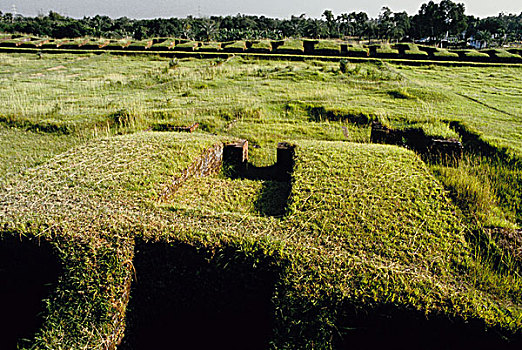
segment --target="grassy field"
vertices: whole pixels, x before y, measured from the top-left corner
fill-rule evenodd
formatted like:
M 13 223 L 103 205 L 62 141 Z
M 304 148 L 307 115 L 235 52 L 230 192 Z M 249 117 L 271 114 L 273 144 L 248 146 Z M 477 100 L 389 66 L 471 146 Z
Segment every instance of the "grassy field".
M 243 348 L 251 335 L 257 341 L 246 348 L 315 349 L 344 348 L 361 344 L 372 347 L 401 343 L 405 348 L 425 348 L 433 340 L 442 348 L 448 344 L 506 346 L 518 346 L 522 328 L 522 259 L 519 252 L 522 217 L 522 121 L 522 67 L 410 67 L 382 63 L 348 63 L 343 74 L 338 62 L 262 61 L 237 57 L 226 59 L 185 59 L 100 55 L 47 55 L 0 54 L 0 238 L 17 237 L 50 242 L 64 270 L 44 306 L 42 327 L 18 342 L 21 348 L 58 349 L 105 349 L 123 340 L 121 349 L 157 346 L 169 341 L 167 328 L 179 326 L 173 314 L 204 319 L 209 315 L 222 315 L 223 320 L 179 333 L 180 343 L 195 348 L 208 348 L 208 344 L 198 343 L 201 334 L 216 328 L 216 347 Z M 230 178 L 224 173 L 189 178 L 169 196 L 165 196 L 187 168 L 209 148 L 236 139 L 248 139 L 251 166 L 264 167 L 276 162 L 276 143 L 286 141 L 296 145 L 295 168 L 290 182 L 266 178 Z M 457 166 L 425 161 L 411 150 L 395 146 L 370 144 L 370 120 L 377 120 L 393 128 L 421 128 L 429 136 L 460 139 L 464 144 L 464 157 Z M 193 134 L 151 131 L 174 126 L 187 126 L 199 122 L 199 131 Z M 256 306 L 245 317 L 233 305 Z M 168 283 L 168 279 L 182 280 L 187 290 Z M 244 327 L 253 322 L 260 332 Z M 161 301 L 163 308 L 151 302 L 154 297 Z M 364 123 L 353 119 L 365 115 Z

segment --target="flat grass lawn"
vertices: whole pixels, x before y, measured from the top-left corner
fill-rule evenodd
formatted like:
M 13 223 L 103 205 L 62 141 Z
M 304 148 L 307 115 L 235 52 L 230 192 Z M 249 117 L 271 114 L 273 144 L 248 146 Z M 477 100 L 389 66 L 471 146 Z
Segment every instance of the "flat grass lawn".
M 223 64 L 219 61 L 184 59 L 173 69 L 168 69 L 168 60 L 154 57 L 139 58 L 133 57 L 56 55 L 40 60 L 30 55 L 2 54 L 0 116 L 14 123 L 28 122 L 47 125 L 66 125 L 70 128 L 97 125 L 100 129 L 122 121 L 114 117 L 121 113 L 130 115 L 130 124 L 146 129 L 147 125 L 158 119 L 180 120 L 187 123 L 203 120 L 209 130 L 223 127 L 220 111 L 249 109 L 260 110 L 255 116 L 237 115 L 244 121 L 253 121 L 254 117 L 262 122 L 284 121 L 299 122 L 307 115 L 286 115 L 284 108 L 286 104 L 298 101 L 322 104 L 326 107 L 356 107 L 370 110 L 398 125 L 405 123 L 432 124 L 450 120 L 461 120 L 480 133 L 491 142 L 518 152 L 522 149 L 520 124 L 517 120 L 521 109 L 520 68 L 484 67 L 414 67 L 367 64 L 349 64 L 348 74 L 340 74 L 337 62 L 295 62 L 247 60 L 237 57 Z
M 441 117 L 445 114 L 447 119 L 455 119 L 463 121 L 481 134 L 485 139 L 494 144 L 511 149 L 519 155 L 522 151 L 522 125 L 521 121 L 522 109 L 522 78 L 520 74 L 520 68 L 504 67 L 487 68 L 451 67 L 437 67 L 433 66 L 412 68 L 403 66 L 400 71 L 409 79 L 432 91 L 442 91 L 448 98 L 435 109 L 435 113 Z
M 104 349 L 124 340 L 120 348 L 136 348 L 142 339 L 172 342 L 171 334 L 139 325 L 154 320 L 161 329 L 180 329 L 173 314 L 219 316 L 215 324 L 198 323 L 202 333 L 223 330 L 222 340 L 232 349 L 242 337 L 229 330 L 240 329 L 242 334 L 250 334 L 247 325 L 257 320 L 256 344 L 240 345 L 244 348 L 313 349 L 365 345 L 403 344 L 408 349 L 447 344 L 504 346 L 520 340 L 522 328 L 522 265 L 517 244 L 522 215 L 520 181 L 522 172 L 518 164 L 467 152 L 459 166 L 425 163 L 419 155 L 402 147 L 370 144 L 370 122 L 352 123 L 346 118 L 316 118 L 313 108 L 370 116 L 394 128 L 418 127 L 433 136 L 461 138 L 448 124 L 457 120 L 494 148 L 508 152 L 515 159 L 522 157 L 521 68 L 404 67 L 382 63 L 349 64 L 344 74 L 336 62 L 261 61 L 235 57 L 225 60 L 93 55 L 46 55 L 0 54 L 0 239 L 49 242 L 64 271 L 44 304 L 42 324 L 35 334 L 18 341 L 21 348 L 51 348 Z M 295 165 L 291 180 L 245 176 L 234 179 L 219 171 L 204 177 L 183 177 L 209 149 L 240 138 L 249 140 L 249 167 L 269 167 L 276 161 L 276 144 L 284 140 L 295 145 Z M 156 132 L 160 126 L 186 126 L 199 123 L 197 133 Z M 232 306 L 259 305 L 247 312 L 260 316 L 239 321 L 245 312 Z M 165 282 L 182 278 L 188 289 Z M 180 345 L 183 335 L 198 336 L 192 331 L 179 331 Z M 150 300 L 160 299 L 162 308 Z
M 4 177 L 8 173 L 14 174 L 24 169 L 33 167 L 45 162 L 54 156 L 63 152 L 70 148 L 82 143 L 86 139 L 77 135 L 58 135 L 50 133 L 41 133 L 23 130 L 18 128 L 0 125 L 0 148 L 2 151 L 0 154 L 0 177 Z

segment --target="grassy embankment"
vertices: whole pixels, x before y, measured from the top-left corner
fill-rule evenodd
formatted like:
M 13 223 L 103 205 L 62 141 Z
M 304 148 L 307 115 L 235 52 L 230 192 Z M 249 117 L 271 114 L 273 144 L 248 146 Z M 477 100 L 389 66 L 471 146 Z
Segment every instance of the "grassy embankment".
M 459 168 L 430 166 L 451 192 L 447 193 L 417 156 L 406 150 L 391 146 L 369 145 L 369 125 L 353 125 L 346 117 L 336 121 L 320 120 L 309 114 L 309 106 L 322 106 L 347 116 L 365 114 L 394 127 L 417 126 L 434 136 L 461 137 L 448 124 L 457 120 L 515 161 L 521 152 L 517 98 L 520 94 L 518 68 L 402 68 L 385 65 L 349 64 L 347 73 L 342 75 L 336 62 L 288 62 L 184 60 L 169 65 L 167 60 L 103 56 L 55 56 L 41 60 L 24 55 L 2 55 L 2 103 L 0 108 L 3 124 L 2 150 L 12 149 L 2 181 L 2 235 L 38 236 L 52 242 L 65 269 L 45 311 L 46 321 L 33 342 L 40 348 L 100 348 L 122 336 L 121 320 L 126 310 L 126 290 L 131 274 L 134 242 L 163 242 L 170 247 L 191 246 L 220 271 L 236 271 L 242 276 L 255 274 L 270 287 L 267 295 L 273 308 L 268 327 L 275 332 L 262 340 L 281 348 L 326 347 L 331 343 L 372 338 L 360 326 L 382 324 L 380 319 L 363 313 L 393 315 L 412 325 L 427 315 L 433 320 L 453 319 L 465 332 L 473 332 L 460 322 L 475 319 L 505 334 L 521 329 L 519 261 L 513 251 L 482 234 L 482 226 L 515 227 L 520 221 L 520 191 L 506 183 L 520 186 L 520 168 L 503 157 L 469 155 Z M 220 175 L 190 180 L 169 200 L 158 200 L 165 186 L 203 150 L 223 138 L 245 138 L 260 148 L 250 148 L 252 162 L 259 166 L 273 164 L 275 143 L 283 140 L 297 143 L 297 160 L 286 216 L 270 208 L 274 202 L 286 205 L 279 195 L 286 184 L 266 180 L 230 179 Z M 203 132 L 216 134 L 179 135 L 144 131 L 157 124 L 186 125 L 199 121 Z M 217 301 L 225 293 L 218 285 L 208 285 Z M 205 271 L 209 266 L 198 261 L 194 271 Z M 54 146 L 43 150 L 39 145 L 49 139 Z M 30 169 L 70 147 L 69 151 Z M 493 202 L 484 208 L 486 194 Z M 11 139 L 23 138 L 14 148 Z M 181 300 L 191 299 L 179 291 Z M 137 320 L 130 310 L 130 323 Z M 493 96 L 487 89 L 497 89 Z

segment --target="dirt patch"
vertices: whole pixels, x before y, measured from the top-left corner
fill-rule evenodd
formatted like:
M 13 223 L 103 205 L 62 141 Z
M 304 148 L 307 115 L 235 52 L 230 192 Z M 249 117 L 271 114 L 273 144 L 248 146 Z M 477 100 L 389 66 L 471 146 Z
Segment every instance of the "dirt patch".
M 56 71 L 60 70 L 67 69 L 65 66 L 61 65 L 58 66 L 46 69 L 49 71 Z
M 516 264 L 522 269 L 522 229 L 493 228 L 485 229 L 486 233 L 493 239 L 502 250 L 514 259 Z

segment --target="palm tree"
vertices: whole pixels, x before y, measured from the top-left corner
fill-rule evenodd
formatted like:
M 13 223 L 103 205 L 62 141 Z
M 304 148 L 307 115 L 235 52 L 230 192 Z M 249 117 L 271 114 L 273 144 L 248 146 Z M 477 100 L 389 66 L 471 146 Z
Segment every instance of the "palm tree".
M 198 23 L 198 37 L 208 42 L 209 41 L 213 40 L 215 36 L 218 31 L 219 27 L 217 23 L 210 19 L 206 18 L 204 19 Z

